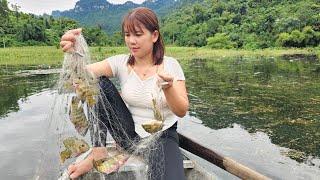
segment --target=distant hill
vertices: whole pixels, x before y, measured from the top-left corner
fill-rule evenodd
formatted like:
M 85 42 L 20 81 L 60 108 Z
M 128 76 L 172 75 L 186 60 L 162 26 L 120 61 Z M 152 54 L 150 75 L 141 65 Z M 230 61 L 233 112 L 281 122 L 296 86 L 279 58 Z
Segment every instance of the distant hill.
M 176 9 L 174 12 L 170 13 L 162 19 L 162 24 L 161 29 L 165 42 L 181 46 L 194 46 L 199 47 L 204 46 L 208 46 L 212 48 L 231 48 L 258 49 L 272 47 L 320 47 L 320 5 L 319 0 L 272 0 L 247 0 L 243 1 L 239 0 L 202 0 Z
M 236 0 L 148 0 L 141 4 L 136 4 L 130 1 L 120 5 L 112 4 L 105 0 L 79 0 L 73 9 L 66 11 L 54 11 L 51 16 L 47 15 L 41 16 L 19 12 L 17 7 L 16 10 L 10 10 L 6 0 L 0 0 L 0 47 L 34 45 L 59 45 L 60 36 L 67 30 L 81 26 L 85 28 L 83 32 L 90 46 L 106 46 L 104 45 L 117 46 L 123 44 L 123 38 L 120 32 L 120 26 L 123 15 L 131 9 L 141 6 L 149 7 L 155 11 L 159 16 L 162 35 L 166 44 L 182 46 L 194 46 L 199 47 L 206 46 L 217 49 L 224 48 L 257 49 L 275 47 L 316 47 L 319 51 L 320 47 L 320 9 L 319 0 L 272 1 L 266 0 L 248 0 L 244 1 Z
M 158 16 L 162 17 L 166 15 L 171 12 L 184 1 L 166 0 L 148 0 L 141 4 L 136 4 L 131 1 L 127 1 L 126 3 L 122 4 L 114 4 L 110 3 L 106 0 L 79 0 L 73 9 L 65 11 L 53 11 L 52 14 L 53 17 L 67 17 L 79 21 L 81 25 L 100 27 L 109 34 L 111 34 L 117 31 L 120 31 L 120 26 L 123 16 L 131 9 L 141 6 L 147 7 L 155 11 Z M 189 2 L 188 0 L 184 2 Z

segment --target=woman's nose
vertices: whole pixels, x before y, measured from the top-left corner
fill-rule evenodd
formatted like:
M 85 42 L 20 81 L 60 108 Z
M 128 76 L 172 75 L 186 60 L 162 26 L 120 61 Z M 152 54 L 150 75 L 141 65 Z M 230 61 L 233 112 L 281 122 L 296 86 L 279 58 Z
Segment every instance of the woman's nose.
M 136 37 L 132 35 L 129 37 L 129 43 L 132 44 L 136 44 Z

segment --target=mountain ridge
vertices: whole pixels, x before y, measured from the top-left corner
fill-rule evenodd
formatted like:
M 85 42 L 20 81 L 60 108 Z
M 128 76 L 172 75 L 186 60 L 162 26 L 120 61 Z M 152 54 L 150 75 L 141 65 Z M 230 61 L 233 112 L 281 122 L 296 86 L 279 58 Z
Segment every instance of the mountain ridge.
M 56 18 L 63 17 L 70 18 L 80 22 L 81 25 L 94 27 L 98 27 L 102 29 L 109 34 L 112 34 L 120 30 L 120 26 L 123 16 L 131 9 L 142 6 L 147 7 L 153 10 L 159 17 L 163 17 L 171 11 L 177 6 L 179 1 L 173 0 L 147 0 L 140 4 L 135 3 L 131 1 L 128 1 L 122 4 L 113 4 L 105 0 L 79 0 L 76 4 L 74 8 L 69 10 L 63 11 L 52 11 L 52 16 Z

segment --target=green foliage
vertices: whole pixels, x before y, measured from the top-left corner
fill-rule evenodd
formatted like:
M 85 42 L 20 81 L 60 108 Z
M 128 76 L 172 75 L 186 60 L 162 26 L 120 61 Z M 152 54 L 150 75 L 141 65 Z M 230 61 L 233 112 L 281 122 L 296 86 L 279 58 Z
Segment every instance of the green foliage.
M 259 37 L 255 34 L 248 34 L 244 37 L 243 44 L 243 48 L 246 49 L 258 49 L 262 46 L 259 43 Z
M 277 40 L 277 44 L 284 47 L 300 47 L 315 46 L 319 45 L 320 41 L 320 32 L 317 32 L 313 30 L 311 26 L 306 26 L 303 30 L 302 32 L 298 30 L 294 30 L 290 33 L 281 33 L 278 38 Z
M 313 30 L 311 26 L 307 26 L 303 29 L 302 33 L 304 34 L 304 41 L 305 45 L 316 46 L 320 44 L 320 33 L 319 31 L 317 32 Z
M 319 36 L 320 28 L 319 24 L 320 14 L 320 6 L 317 0 L 276 1 L 258 1 L 254 0 L 242 1 L 231 0 L 229 1 L 203 0 L 191 5 L 186 6 L 182 6 L 173 13 L 169 14 L 163 18 L 162 27 L 163 34 L 171 38 L 165 38 L 166 43 L 184 46 L 205 46 L 201 39 L 207 39 L 214 40 L 210 37 L 218 33 L 227 35 L 232 42 L 232 46 L 237 48 L 252 49 L 256 49 L 274 47 L 280 46 L 285 47 L 305 47 L 310 46 L 314 47 L 319 46 Z M 205 24 L 206 28 L 199 29 Z M 204 33 L 199 36 L 200 32 Z
M 98 0 L 93 2 L 86 0 L 80 0 L 76 6 L 82 10 L 76 9 L 62 12 L 56 11 L 52 13 L 58 18 L 46 15 L 38 16 L 18 12 L 19 6 L 12 6 L 13 12 L 8 7 L 7 0 L 0 0 L 0 47 L 32 45 L 51 45 L 58 46 L 60 38 L 66 30 L 86 25 L 84 28 L 84 34 L 90 46 L 103 46 L 107 45 L 116 46 L 120 46 L 124 44 L 123 37 L 120 31 L 120 27 L 122 16 L 129 10 L 138 6 L 143 6 L 153 9 L 157 14 L 160 19 L 161 30 L 165 43 L 173 45 L 199 47 L 207 45 L 214 48 L 226 48 L 259 49 L 277 47 L 318 47 L 320 43 L 320 27 L 319 23 L 320 15 L 320 6 L 317 0 L 273 1 L 261 1 L 253 0 L 241 1 L 231 0 L 227 1 L 209 0 L 180 0 L 176 1 L 170 0 L 147 1 L 140 5 L 132 3 L 126 3 L 122 5 L 112 5 L 104 0 Z M 64 19 L 60 16 L 72 17 L 76 20 Z M 206 44 L 210 41 L 211 44 Z
M 101 30 L 100 28 L 92 28 L 85 30 L 83 33 L 86 38 L 87 43 L 93 46 L 103 46 L 107 44 L 107 40 L 108 38 L 106 34 L 102 31 Z
M 206 44 L 206 33 L 208 28 L 206 23 L 202 23 L 204 24 L 196 24 L 189 27 L 186 31 L 182 37 L 182 43 L 188 46 L 205 46 Z
M 7 0 L 0 0 L 0 15 L 1 19 L 4 17 L 8 17 L 8 15 L 9 11 L 10 11 L 8 7 L 8 3 Z
M 0 47 L 21 46 L 46 45 L 50 45 L 59 46 L 59 42 L 61 37 L 67 30 L 72 29 L 79 27 L 79 25 L 76 21 L 68 19 L 63 18 L 55 19 L 51 16 L 46 15 L 42 16 L 36 16 L 31 14 L 27 14 L 18 12 L 19 7 L 14 5 L 15 11 L 10 11 L 7 6 L 7 1 L 0 1 Z M 99 27 L 95 28 L 85 27 L 83 32 L 88 40 L 89 45 L 93 46 L 98 45 L 102 45 L 111 44 L 106 33 L 102 31 Z
M 277 38 L 277 44 L 281 46 L 288 47 L 291 45 L 290 42 L 291 38 L 289 33 L 281 33 L 279 36 L 278 40 Z
M 209 37 L 207 40 L 207 44 L 210 48 L 221 49 L 230 49 L 234 47 L 235 43 L 234 43 L 230 40 L 229 36 L 223 33 L 218 33 L 213 37 Z

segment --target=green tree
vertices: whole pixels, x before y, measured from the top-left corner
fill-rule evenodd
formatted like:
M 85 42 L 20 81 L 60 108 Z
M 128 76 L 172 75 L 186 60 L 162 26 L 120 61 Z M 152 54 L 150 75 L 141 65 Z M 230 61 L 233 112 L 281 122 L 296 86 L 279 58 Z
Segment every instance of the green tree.
M 8 3 L 7 0 L 0 0 L 0 15 L 1 19 L 4 18 L 8 17 L 9 11 L 10 11 L 8 7 Z
M 19 19 L 20 14 L 19 11 L 21 7 L 16 4 L 12 4 L 11 6 L 14 11 L 14 12 L 17 22 Z
M 313 30 L 311 26 L 308 26 L 304 27 L 302 32 L 304 35 L 304 44 L 307 46 L 318 46 L 320 42 L 320 32 L 316 32 Z
M 289 33 L 281 33 L 278 38 L 277 41 L 278 46 L 286 47 L 290 47 L 291 45 L 291 37 Z
M 206 33 L 208 29 L 206 23 L 202 23 L 204 24 L 196 24 L 189 27 L 184 34 L 183 37 L 182 41 L 184 45 L 190 46 L 194 46 L 198 47 L 201 46 L 205 46 L 206 44 Z
M 291 32 L 290 37 L 291 35 L 291 40 L 293 44 L 294 47 L 305 47 L 304 38 L 305 40 L 305 35 L 301 32 L 299 30 L 295 30 Z
M 209 37 L 207 40 L 207 46 L 211 48 L 220 49 L 229 49 L 234 48 L 235 44 L 235 43 L 230 40 L 229 36 L 223 33 L 218 33 L 213 37 Z
M 88 44 L 88 45 L 95 46 L 102 46 L 107 44 L 107 40 L 108 38 L 106 33 L 101 30 L 101 27 L 96 27 L 98 28 L 88 28 L 84 29 L 84 35 Z

